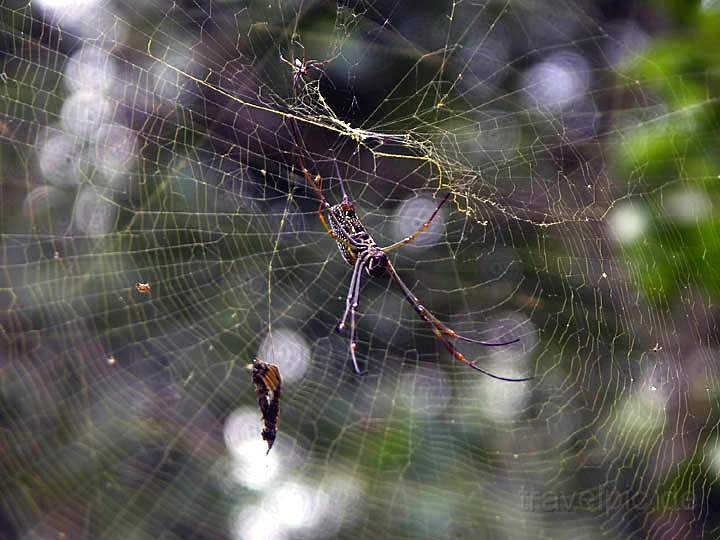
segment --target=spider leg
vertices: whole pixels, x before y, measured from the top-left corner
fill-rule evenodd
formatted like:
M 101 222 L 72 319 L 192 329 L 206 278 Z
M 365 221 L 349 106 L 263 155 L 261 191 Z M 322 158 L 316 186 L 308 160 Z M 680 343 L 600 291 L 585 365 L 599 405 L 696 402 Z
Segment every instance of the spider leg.
M 353 272 L 346 300 L 346 307 L 343 315 L 337 327 L 337 332 L 343 332 L 347 318 L 353 305 L 353 298 L 355 295 L 356 283 L 359 278 L 359 275 L 365 263 L 365 257 L 361 255 L 356 261 Z
M 306 69 L 308 70 L 312 68 L 321 73 L 321 74 L 330 84 L 335 90 L 336 88 L 332 80 L 322 68 L 325 64 L 329 63 L 329 61 L 325 61 L 321 62 L 311 60 L 307 62 Z
M 325 210 L 331 207 L 325 198 L 322 189 L 322 178 L 318 174 L 314 179 L 305 167 L 301 157 L 301 163 L 303 167 L 303 173 L 307 181 L 314 189 L 320 200 L 320 205 L 318 211 L 319 218 L 324 228 L 333 239 L 337 237 L 330 227 L 324 214 L 324 210 Z
M 294 71 L 296 69 L 293 63 L 285 58 L 284 57 L 282 53 L 279 48 L 279 52 L 280 60 L 288 65 L 293 68 Z
M 534 377 L 514 378 L 505 377 L 497 375 L 482 368 L 474 362 L 467 359 L 463 354 L 459 352 L 453 344 L 445 338 L 445 337 L 437 328 L 433 326 L 433 331 L 437 338 L 453 356 L 457 360 L 466 364 L 473 369 L 495 379 L 508 382 L 525 382 L 534 379 Z
M 334 164 L 336 172 L 340 185 L 343 198 L 344 201 L 349 201 L 349 198 L 345 189 L 344 182 L 342 175 L 341 175 L 337 161 L 337 159 L 333 159 Z
M 293 43 L 298 46 L 302 49 L 302 62 L 305 63 L 305 48 L 303 44 L 299 41 L 296 39 L 292 39 L 292 43 Z
M 286 64 L 291 67 L 293 75 L 293 90 L 297 86 L 298 80 L 303 77 L 296 64 L 285 58 L 280 51 L 280 60 Z
M 356 354 L 357 343 L 356 336 L 356 309 L 358 305 L 361 279 L 362 272 L 359 272 L 357 278 L 356 287 L 352 302 L 350 314 L 351 322 L 350 345 L 351 356 L 356 373 L 360 375 L 364 373 L 359 368 L 357 361 Z
M 354 368 L 357 374 L 363 374 L 359 367 L 356 356 L 356 349 L 357 345 L 356 338 L 356 309 L 359 303 L 359 296 L 362 272 L 367 261 L 368 257 L 364 254 L 357 259 L 354 270 L 346 301 L 346 308 L 341 321 L 337 327 L 337 331 L 341 332 L 344 328 L 348 313 L 350 314 L 351 327 L 350 340 L 350 352 Z
M 425 308 L 425 311 L 433 324 L 445 335 L 463 341 L 490 347 L 497 347 L 504 346 L 519 342 L 519 338 L 514 339 L 502 342 L 488 342 L 467 337 L 460 334 L 448 327 L 434 316 L 434 315 Z
M 430 217 L 416 232 L 402 240 L 381 249 L 383 252 L 387 253 L 412 242 L 422 233 L 428 230 L 433 220 L 447 200 L 448 200 L 452 192 L 448 192 L 437 207 L 435 209 Z
M 331 57 L 321 61 L 319 60 L 307 60 L 306 64 L 308 68 L 314 68 L 321 71 L 325 72 L 321 69 L 326 65 L 331 63 L 335 60 L 340 56 L 340 51 Z
M 473 362 L 469 360 L 448 340 L 446 336 L 484 345 L 491 346 L 498 346 L 513 343 L 518 341 L 518 339 L 504 343 L 488 343 L 463 337 L 444 325 L 426 308 L 420 304 L 418 299 L 410 290 L 401 278 L 388 258 L 387 267 L 391 276 L 401 288 L 406 298 L 421 318 L 431 324 L 433 332 L 437 339 L 445 346 L 455 359 L 486 375 L 499 380 L 514 382 L 520 382 L 533 379 L 535 377 L 519 378 L 508 378 L 496 375 L 483 369 Z
M 488 342 L 467 337 L 460 334 L 450 328 L 443 323 L 428 310 L 419 304 L 418 298 L 413 295 L 413 297 L 418 303 L 419 307 L 423 308 L 425 314 L 431 323 L 440 330 L 443 334 L 455 339 L 471 343 L 473 343 L 491 347 L 504 346 L 519 342 L 519 338 L 514 339 L 502 342 Z
M 298 155 L 302 171 L 308 184 L 313 188 L 320 201 L 318 212 L 320 221 L 327 232 L 333 239 L 337 241 L 336 237 L 328 223 L 323 212 L 330 207 L 323 193 L 322 186 L 322 179 L 318 173 L 314 179 L 310 174 L 305 165 L 304 159 L 302 155 L 302 150 Z M 296 148 L 300 148 L 298 141 L 303 141 L 296 122 L 293 122 L 291 132 L 295 141 Z
M 390 261 L 388 259 L 388 268 L 392 276 L 402 289 L 406 297 L 420 316 L 435 327 L 443 334 L 455 339 L 463 341 L 492 347 L 497 346 L 505 346 L 521 341 L 517 338 L 503 342 L 489 342 L 478 340 L 461 335 L 444 324 L 419 302 L 419 300 L 410 290 L 401 278 Z

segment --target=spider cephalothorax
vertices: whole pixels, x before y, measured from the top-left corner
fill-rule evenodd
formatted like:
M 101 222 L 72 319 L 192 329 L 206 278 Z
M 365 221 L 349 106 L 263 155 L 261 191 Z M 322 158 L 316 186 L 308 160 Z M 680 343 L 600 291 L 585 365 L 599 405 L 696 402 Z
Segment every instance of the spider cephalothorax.
M 381 276 L 387 273 L 389 265 L 389 260 L 387 256 L 380 248 L 377 248 L 369 250 L 368 258 L 364 268 L 368 275 L 375 277 Z
M 329 225 L 343 259 L 350 265 L 356 265 L 359 257 L 363 256 L 365 261 L 364 268 L 367 274 L 374 277 L 380 276 L 386 273 L 388 265 L 387 256 L 365 229 L 357 215 L 354 206 L 348 201 L 344 201 L 327 209 Z
M 356 310 L 359 304 L 360 284 L 363 269 L 370 276 L 377 277 L 387 273 L 398 284 L 407 300 L 422 319 L 429 323 L 436 338 L 448 349 L 455 359 L 495 379 L 514 382 L 526 381 L 533 378 L 509 378 L 496 375 L 487 371 L 465 357 L 450 340 L 454 339 L 489 346 L 504 346 L 520 341 L 516 339 L 503 342 L 486 342 L 469 338 L 459 334 L 445 325 L 423 306 L 398 274 L 387 254 L 398 248 L 411 243 L 423 232 L 428 229 L 441 208 L 450 197 L 450 192 L 442 199 L 429 218 L 415 233 L 387 247 L 380 247 L 367 231 L 359 218 L 347 193 L 336 160 L 335 166 L 342 193 L 342 201 L 335 205 L 330 205 L 323 194 L 321 175 L 312 176 L 305 167 L 301 157 L 302 173 L 320 198 L 319 219 L 329 234 L 334 239 L 343 258 L 353 269 L 349 290 L 346 299 L 346 308 L 337 329 L 343 331 L 349 316 L 350 319 L 350 351 L 355 370 L 361 374 L 356 357 Z

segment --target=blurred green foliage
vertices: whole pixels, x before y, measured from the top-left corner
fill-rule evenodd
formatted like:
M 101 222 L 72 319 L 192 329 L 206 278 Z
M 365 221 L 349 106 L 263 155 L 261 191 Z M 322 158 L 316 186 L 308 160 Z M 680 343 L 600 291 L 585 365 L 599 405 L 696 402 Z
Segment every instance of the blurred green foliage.
M 630 185 L 630 191 L 641 194 L 651 217 L 646 234 L 625 246 L 628 260 L 637 270 L 636 275 L 649 298 L 658 301 L 670 301 L 685 284 L 709 289 L 715 297 L 720 296 L 720 214 L 712 206 L 720 194 L 720 104 L 717 99 L 720 86 L 720 9 L 703 9 L 691 2 L 673 2 L 670 11 L 679 25 L 676 32 L 653 40 L 650 46 L 625 66 L 623 71 L 636 87 L 630 92 L 636 95 L 639 88 L 643 99 L 661 103 L 661 114 L 634 127 L 620 146 L 619 173 Z M 694 193 L 694 198 L 679 199 L 684 220 L 673 215 L 669 201 L 675 193 Z

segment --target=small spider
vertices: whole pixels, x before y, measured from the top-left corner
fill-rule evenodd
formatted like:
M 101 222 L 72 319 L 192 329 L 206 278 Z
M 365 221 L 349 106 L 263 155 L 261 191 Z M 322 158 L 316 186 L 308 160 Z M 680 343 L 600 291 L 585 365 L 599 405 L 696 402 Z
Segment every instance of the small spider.
M 143 283 L 137 282 L 134 286 L 137 292 L 143 294 L 149 294 L 151 291 L 151 285 L 148 283 Z
M 282 382 L 278 366 L 255 359 L 252 364 L 247 365 L 247 368 L 252 371 L 252 380 L 255 386 L 256 394 L 263 421 L 263 428 L 261 435 L 268 445 L 267 455 L 274 444 L 279 424 L 280 401 Z
M 407 300 L 421 318 L 431 325 L 435 337 L 442 343 L 455 359 L 488 376 L 502 381 L 519 382 L 530 380 L 534 377 L 520 378 L 509 378 L 496 375 L 480 367 L 460 353 L 449 339 L 454 339 L 486 346 L 505 346 L 519 341 L 519 339 L 498 343 L 481 341 L 463 336 L 446 326 L 421 304 L 418 299 L 400 277 L 387 254 L 396 249 L 413 242 L 418 236 L 429 228 L 433 220 L 450 196 L 450 192 L 445 196 L 425 223 L 413 234 L 386 247 L 379 247 L 367 231 L 358 217 L 345 189 L 336 160 L 335 167 L 342 193 L 342 201 L 338 204 L 330 205 L 324 196 L 320 174 L 313 178 L 300 158 L 303 174 L 320 199 L 319 216 L 321 223 L 335 241 L 344 260 L 354 268 L 346 300 L 346 308 L 337 328 L 338 332 L 343 331 L 349 315 L 350 321 L 350 351 L 355 371 L 361 374 L 356 357 L 356 310 L 359 304 L 359 299 L 362 271 L 373 278 L 387 273 L 398 284 Z
M 338 55 L 336 55 L 329 59 L 323 61 L 313 60 L 306 60 L 305 55 L 305 49 L 303 45 L 297 42 L 294 42 L 302 48 L 302 60 L 295 58 L 291 61 L 287 59 L 280 53 L 280 60 L 291 67 L 293 71 L 293 89 L 302 80 L 314 69 L 327 77 L 327 75 L 322 68 L 327 64 L 335 60 Z

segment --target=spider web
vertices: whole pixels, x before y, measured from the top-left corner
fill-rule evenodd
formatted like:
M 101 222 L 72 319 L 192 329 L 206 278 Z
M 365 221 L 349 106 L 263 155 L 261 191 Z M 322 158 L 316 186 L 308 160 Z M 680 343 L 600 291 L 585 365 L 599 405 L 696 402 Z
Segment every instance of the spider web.
M 709 198 L 716 175 L 712 157 L 714 75 L 693 64 L 673 76 L 660 70 L 650 46 L 664 28 L 640 9 L 588 2 L 438 2 L 415 8 L 403 2 L 103 2 L 10 2 L 0 5 L 0 125 L 2 176 L 0 311 L 0 417 L 3 533 L 9 538 L 716 538 L 717 417 L 717 243 Z M 390 256 L 410 288 L 439 319 L 467 337 L 489 341 L 517 339 L 511 346 L 492 348 L 459 342 L 462 353 L 500 376 L 536 378 L 520 384 L 491 380 L 454 361 L 388 278 L 365 278 L 358 313 L 358 357 L 368 374 L 358 377 L 350 365 L 348 336 L 334 331 L 344 308 L 351 271 L 318 221 L 318 198 L 300 170 L 320 176 L 330 204 L 340 201 L 339 171 L 363 222 L 379 245 L 388 245 L 416 231 L 448 191 L 453 195 L 425 234 Z M 279 365 L 284 380 L 279 437 L 268 457 L 247 365 L 256 356 Z M 297 82 L 290 61 L 316 61 Z M 699 143 L 690 135 L 705 124 Z

